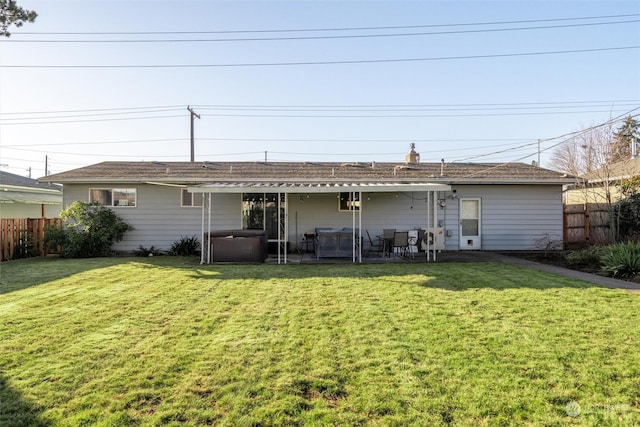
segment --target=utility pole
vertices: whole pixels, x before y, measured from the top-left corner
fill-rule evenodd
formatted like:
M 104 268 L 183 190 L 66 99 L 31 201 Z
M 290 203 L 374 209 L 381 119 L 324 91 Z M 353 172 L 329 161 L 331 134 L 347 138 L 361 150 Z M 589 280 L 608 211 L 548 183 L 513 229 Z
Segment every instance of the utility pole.
M 540 144 L 541 142 L 539 138 L 537 141 L 537 166 L 540 167 L 541 167 L 541 162 L 540 158 L 541 158 Z
M 28 178 L 31 178 L 32 176 L 32 168 L 30 167 L 27 169 L 28 173 Z
M 48 155 L 45 155 L 45 176 L 48 176 L 49 175 L 48 170 Z
M 187 109 L 190 113 L 190 161 L 193 162 L 195 161 L 195 157 L 194 152 L 195 151 L 194 144 L 194 119 L 196 118 L 200 119 L 200 115 L 194 112 L 194 110 L 189 106 L 188 105 Z

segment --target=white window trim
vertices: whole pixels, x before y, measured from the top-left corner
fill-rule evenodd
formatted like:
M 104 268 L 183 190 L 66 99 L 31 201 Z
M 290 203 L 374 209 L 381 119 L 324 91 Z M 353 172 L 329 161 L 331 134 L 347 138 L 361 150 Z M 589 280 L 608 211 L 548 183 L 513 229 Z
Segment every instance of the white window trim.
M 111 205 L 103 205 L 110 208 L 121 208 L 125 209 L 127 208 L 134 209 L 138 206 L 137 195 L 138 191 L 137 187 L 90 187 L 88 190 L 88 197 L 89 203 L 92 203 L 91 194 L 92 190 L 106 190 L 111 191 Z M 114 201 L 113 192 L 116 190 L 134 190 L 134 205 L 114 205 Z
M 180 192 L 180 204 L 181 208 L 198 208 L 198 209 L 202 208 L 202 204 L 198 205 L 193 204 L 197 195 L 201 195 L 201 196 L 204 200 L 205 194 L 203 193 L 190 193 L 192 196 L 192 203 L 191 205 L 187 205 L 183 204 L 183 192 L 188 192 L 186 188 L 182 188 Z

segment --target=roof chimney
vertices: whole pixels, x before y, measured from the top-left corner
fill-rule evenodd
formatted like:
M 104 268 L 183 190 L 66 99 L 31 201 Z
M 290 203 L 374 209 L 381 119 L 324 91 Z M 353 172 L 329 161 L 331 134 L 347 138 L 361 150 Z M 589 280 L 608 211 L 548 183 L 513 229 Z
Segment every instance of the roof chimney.
M 408 164 L 418 164 L 420 159 L 420 154 L 415 151 L 415 143 L 411 143 L 410 146 L 410 151 L 405 157 L 405 163 Z

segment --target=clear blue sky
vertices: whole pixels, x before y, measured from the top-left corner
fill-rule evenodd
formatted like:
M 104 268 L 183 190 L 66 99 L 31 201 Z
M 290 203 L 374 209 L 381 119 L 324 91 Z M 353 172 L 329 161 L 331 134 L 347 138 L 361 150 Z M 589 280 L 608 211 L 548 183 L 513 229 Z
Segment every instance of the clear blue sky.
M 202 116 L 196 123 L 196 161 L 259 161 L 267 154 L 268 161 L 402 161 L 412 141 L 424 161 L 459 161 L 496 162 L 536 160 L 536 139 L 542 139 L 542 166 L 548 165 L 550 147 L 561 139 L 547 140 L 598 123 L 640 107 L 640 48 L 532 55 L 538 53 L 640 46 L 640 2 L 634 1 L 351 1 L 51 1 L 21 0 L 20 5 L 38 12 L 37 22 L 13 30 L 12 38 L 0 40 L 0 162 L 4 171 L 36 177 L 44 175 L 45 156 L 49 156 L 49 170 L 54 173 L 107 160 L 189 160 L 189 104 Z M 54 66 L 137 65 L 209 65 L 205 67 L 161 68 L 48 68 Z M 131 43 L 99 43 L 94 40 L 135 40 L 236 39 L 231 41 Z M 413 61 L 291 65 L 242 65 L 386 60 L 421 59 Z M 97 33 L 185 32 L 202 31 L 198 34 L 51 34 L 60 32 Z M 325 37 L 436 32 L 403 36 L 334 38 Z M 242 38 L 285 38 L 289 40 L 238 41 Z M 332 29 L 350 28 L 338 31 L 271 31 Z M 352 30 L 359 27 L 415 27 Z M 628 15 L 616 18 L 568 19 Z M 57 43 L 53 40 L 79 40 L 75 43 Z M 530 20 L 526 23 L 486 24 Z M 555 27 L 514 30 L 525 27 Z

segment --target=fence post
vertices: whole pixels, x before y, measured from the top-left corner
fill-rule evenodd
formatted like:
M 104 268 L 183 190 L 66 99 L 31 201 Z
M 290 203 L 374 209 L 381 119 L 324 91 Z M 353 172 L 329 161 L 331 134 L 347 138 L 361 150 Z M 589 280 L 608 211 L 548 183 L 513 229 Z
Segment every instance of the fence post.
M 584 225 L 585 240 L 588 242 L 590 241 L 590 212 L 589 203 L 585 204 Z

